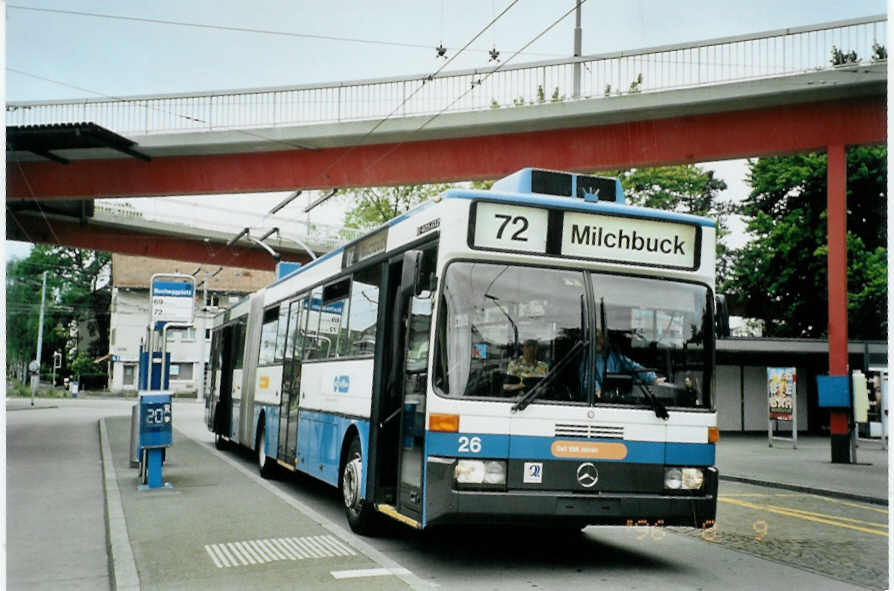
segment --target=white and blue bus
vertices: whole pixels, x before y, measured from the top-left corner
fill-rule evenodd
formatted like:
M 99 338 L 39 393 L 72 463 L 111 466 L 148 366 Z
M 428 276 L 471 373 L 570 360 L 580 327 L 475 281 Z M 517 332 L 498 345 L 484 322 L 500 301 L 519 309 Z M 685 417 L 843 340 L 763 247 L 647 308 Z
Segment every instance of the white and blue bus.
M 270 476 L 277 465 L 315 477 L 341 489 L 349 525 L 359 533 L 370 532 L 383 514 L 419 529 L 438 524 L 499 522 L 579 528 L 589 524 L 711 525 L 715 517 L 718 479 L 715 463 L 716 415 L 714 404 L 715 313 L 715 224 L 709 219 L 625 205 L 619 180 L 526 168 L 495 183 L 490 191 L 451 189 L 343 247 L 287 275 L 218 316 L 213 333 L 211 385 L 206 395 L 206 421 L 220 448 L 231 442 L 256 450 L 261 475 Z

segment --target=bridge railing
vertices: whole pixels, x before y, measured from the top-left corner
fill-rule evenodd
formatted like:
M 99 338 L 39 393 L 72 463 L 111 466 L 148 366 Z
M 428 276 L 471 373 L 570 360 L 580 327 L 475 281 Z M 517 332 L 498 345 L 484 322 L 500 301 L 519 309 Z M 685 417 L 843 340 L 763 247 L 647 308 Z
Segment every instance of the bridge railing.
M 12 102 L 7 105 L 7 125 L 28 125 L 90 121 L 126 135 L 142 135 L 209 130 L 245 130 L 379 119 L 390 117 L 430 116 L 441 113 L 506 108 L 582 99 L 609 98 L 625 95 L 790 75 L 830 68 L 833 46 L 846 54 L 854 51 L 863 64 L 870 61 L 887 38 L 887 17 L 883 15 L 690 43 L 514 65 L 508 64 L 439 74 L 263 89 L 131 97 L 108 97 L 68 101 Z M 574 71 L 577 64 L 581 71 L 579 96 L 573 96 Z

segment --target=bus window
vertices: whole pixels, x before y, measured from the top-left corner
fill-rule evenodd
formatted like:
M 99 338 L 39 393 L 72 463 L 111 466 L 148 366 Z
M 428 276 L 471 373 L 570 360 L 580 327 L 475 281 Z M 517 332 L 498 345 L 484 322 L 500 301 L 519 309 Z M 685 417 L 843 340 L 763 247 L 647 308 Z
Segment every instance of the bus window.
M 310 299 L 305 301 L 305 306 L 308 311 L 308 317 L 307 326 L 302 348 L 304 360 L 327 359 L 332 342 L 331 321 L 331 314 L 323 310 L 323 289 L 319 287 L 312 291 Z
M 597 359 L 596 380 L 597 402 L 637 404 L 644 404 L 642 390 L 636 384 L 641 382 L 650 387 L 653 396 L 668 406 L 710 408 L 710 367 L 712 326 L 709 311 L 713 302 L 707 286 L 647 278 L 592 274 L 592 282 L 596 301 Z M 605 366 L 607 380 L 616 380 L 611 387 L 601 388 L 599 382 L 601 366 Z
M 277 331 L 279 316 L 279 306 L 266 310 L 264 314 L 261 335 L 261 342 L 258 361 L 258 366 L 268 365 L 273 363 L 275 358 L 277 339 Z
M 234 330 L 233 345 L 233 356 L 234 354 L 233 367 L 234 370 L 243 369 L 244 356 L 245 352 L 245 340 L 246 324 L 244 320 L 240 320 L 235 326 Z
M 323 303 L 320 330 L 324 331 L 324 325 L 327 333 L 331 335 L 333 345 L 328 352 L 327 358 L 340 357 L 346 355 L 349 349 L 349 338 L 347 334 L 347 325 L 351 279 L 346 279 L 325 287 L 323 291 Z
M 585 281 L 582 272 L 507 265 L 473 263 L 454 263 L 448 267 L 444 281 L 443 312 L 440 316 L 437 339 L 439 356 L 435 385 L 450 396 L 515 398 L 549 376 L 549 382 L 537 401 L 585 403 L 589 397 L 582 384 L 587 352 L 585 294 Z M 550 374 L 557 366 L 558 374 Z
M 379 294 L 379 284 L 381 275 L 380 266 L 376 265 L 355 274 L 352 282 L 350 309 L 348 324 L 346 332 L 349 346 L 346 350 L 346 354 L 352 356 L 372 355 L 374 353 Z
M 289 307 L 286 303 L 280 306 L 276 339 L 274 362 L 280 363 L 285 356 L 285 350 L 287 338 Z

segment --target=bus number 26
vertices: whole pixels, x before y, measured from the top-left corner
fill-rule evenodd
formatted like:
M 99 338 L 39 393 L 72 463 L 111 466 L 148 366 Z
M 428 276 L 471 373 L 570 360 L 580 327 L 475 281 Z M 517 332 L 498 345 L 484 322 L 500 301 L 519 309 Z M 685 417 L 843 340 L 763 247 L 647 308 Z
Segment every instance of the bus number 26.
M 465 453 L 480 453 L 482 446 L 480 437 L 474 437 L 460 436 L 458 440 L 459 445 L 458 448 L 458 452 Z
M 518 241 L 528 241 L 528 238 L 523 234 L 527 231 L 529 224 L 528 219 L 522 216 L 513 216 L 502 214 L 494 214 L 495 218 L 502 220 L 496 236 L 497 239 L 503 239 L 503 235 L 506 230 L 508 224 L 516 231 L 511 235 L 510 239 Z

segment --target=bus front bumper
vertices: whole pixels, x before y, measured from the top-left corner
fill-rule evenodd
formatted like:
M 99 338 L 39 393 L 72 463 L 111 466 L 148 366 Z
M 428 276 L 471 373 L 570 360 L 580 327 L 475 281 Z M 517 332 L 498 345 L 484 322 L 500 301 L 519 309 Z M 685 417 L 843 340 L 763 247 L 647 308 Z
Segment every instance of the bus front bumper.
M 511 490 L 506 491 L 456 490 L 447 474 L 440 478 L 433 473 L 429 464 L 425 525 L 450 524 L 495 524 L 568 526 L 604 525 L 659 525 L 707 528 L 713 525 L 716 515 L 718 477 L 716 468 L 708 467 L 702 491 L 689 495 L 634 492 L 594 492 Z

